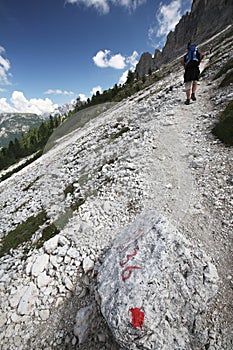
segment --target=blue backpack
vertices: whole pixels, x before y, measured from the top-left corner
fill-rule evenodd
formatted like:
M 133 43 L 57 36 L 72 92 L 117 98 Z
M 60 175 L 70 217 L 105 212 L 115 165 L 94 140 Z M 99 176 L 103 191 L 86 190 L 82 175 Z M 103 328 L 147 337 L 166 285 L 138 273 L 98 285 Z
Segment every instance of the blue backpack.
M 188 64 L 190 66 L 198 66 L 200 61 L 200 55 L 198 50 L 196 46 L 194 45 L 189 45 L 188 50 L 188 52 L 185 56 L 185 65 L 187 68 Z

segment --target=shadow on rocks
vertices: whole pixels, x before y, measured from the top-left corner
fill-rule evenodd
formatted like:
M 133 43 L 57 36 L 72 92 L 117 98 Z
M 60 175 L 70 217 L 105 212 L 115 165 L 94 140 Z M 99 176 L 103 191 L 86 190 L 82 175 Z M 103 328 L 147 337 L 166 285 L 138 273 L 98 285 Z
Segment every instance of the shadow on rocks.
M 76 349 L 83 350 L 121 350 L 121 347 L 116 343 L 110 330 L 101 313 L 99 306 L 96 301 L 96 283 L 97 273 L 95 270 L 85 275 L 80 267 L 79 275 L 75 285 L 75 290 L 71 291 L 69 297 L 59 306 L 52 312 L 48 322 L 39 326 L 35 335 L 28 342 L 28 349 L 33 348 L 47 350 L 72 350 Z M 59 297 L 58 296 L 57 303 L 59 302 Z

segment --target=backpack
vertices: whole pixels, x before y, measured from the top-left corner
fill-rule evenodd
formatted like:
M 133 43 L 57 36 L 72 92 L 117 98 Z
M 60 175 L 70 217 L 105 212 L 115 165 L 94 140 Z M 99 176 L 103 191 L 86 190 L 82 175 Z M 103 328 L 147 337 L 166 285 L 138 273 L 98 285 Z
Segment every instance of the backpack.
M 198 66 L 200 62 L 200 55 L 196 46 L 194 45 L 189 45 L 188 50 L 188 52 L 185 56 L 185 66 Z

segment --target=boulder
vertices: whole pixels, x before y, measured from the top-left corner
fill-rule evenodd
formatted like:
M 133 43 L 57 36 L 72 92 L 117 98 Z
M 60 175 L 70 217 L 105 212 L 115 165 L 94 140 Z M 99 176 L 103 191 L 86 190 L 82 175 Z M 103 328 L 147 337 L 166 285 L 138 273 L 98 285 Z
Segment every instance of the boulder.
M 59 239 L 59 235 L 57 235 L 53 237 L 44 243 L 44 248 L 46 253 L 50 254 L 57 248 Z
M 100 299 L 100 306 L 103 314 L 118 343 L 125 349 L 173 349 L 177 348 L 198 350 L 208 344 L 206 320 L 208 305 L 214 297 L 217 291 L 217 283 L 218 277 L 216 269 L 207 256 L 198 246 L 193 249 L 194 241 L 192 244 L 173 227 L 168 222 L 164 217 L 155 211 L 147 211 L 136 218 L 135 222 L 123 230 L 119 235 L 112 248 L 105 258 L 98 275 L 98 291 Z
M 34 283 L 32 282 L 30 282 L 30 283 L 24 294 L 20 300 L 17 310 L 17 314 L 20 315 L 30 315 L 33 309 L 38 296 L 38 290 Z
M 76 315 L 76 322 L 74 326 L 74 334 L 78 339 L 80 344 L 84 343 L 87 339 L 90 334 L 92 333 L 93 323 L 96 316 L 96 305 L 97 304 L 93 303 L 80 309 L 79 309 Z
M 36 260 L 32 266 L 31 272 L 33 276 L 37 277 L 38 276 L 47 268 L 49 260 L 49 255 L 47 254 L 42 254 L 37 257 Z

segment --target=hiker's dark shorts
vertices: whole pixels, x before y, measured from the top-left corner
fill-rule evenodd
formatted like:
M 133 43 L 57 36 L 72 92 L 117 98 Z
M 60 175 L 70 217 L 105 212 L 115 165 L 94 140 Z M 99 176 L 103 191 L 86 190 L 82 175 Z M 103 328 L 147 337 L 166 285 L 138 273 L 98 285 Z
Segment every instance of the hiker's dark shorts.
M 199 67 L 187 67 L 185 70 L 184 76 L 184 80 L 185 84 L 186 82 L 195 81 L 199 80 L 200 74 L 200 72 Z

